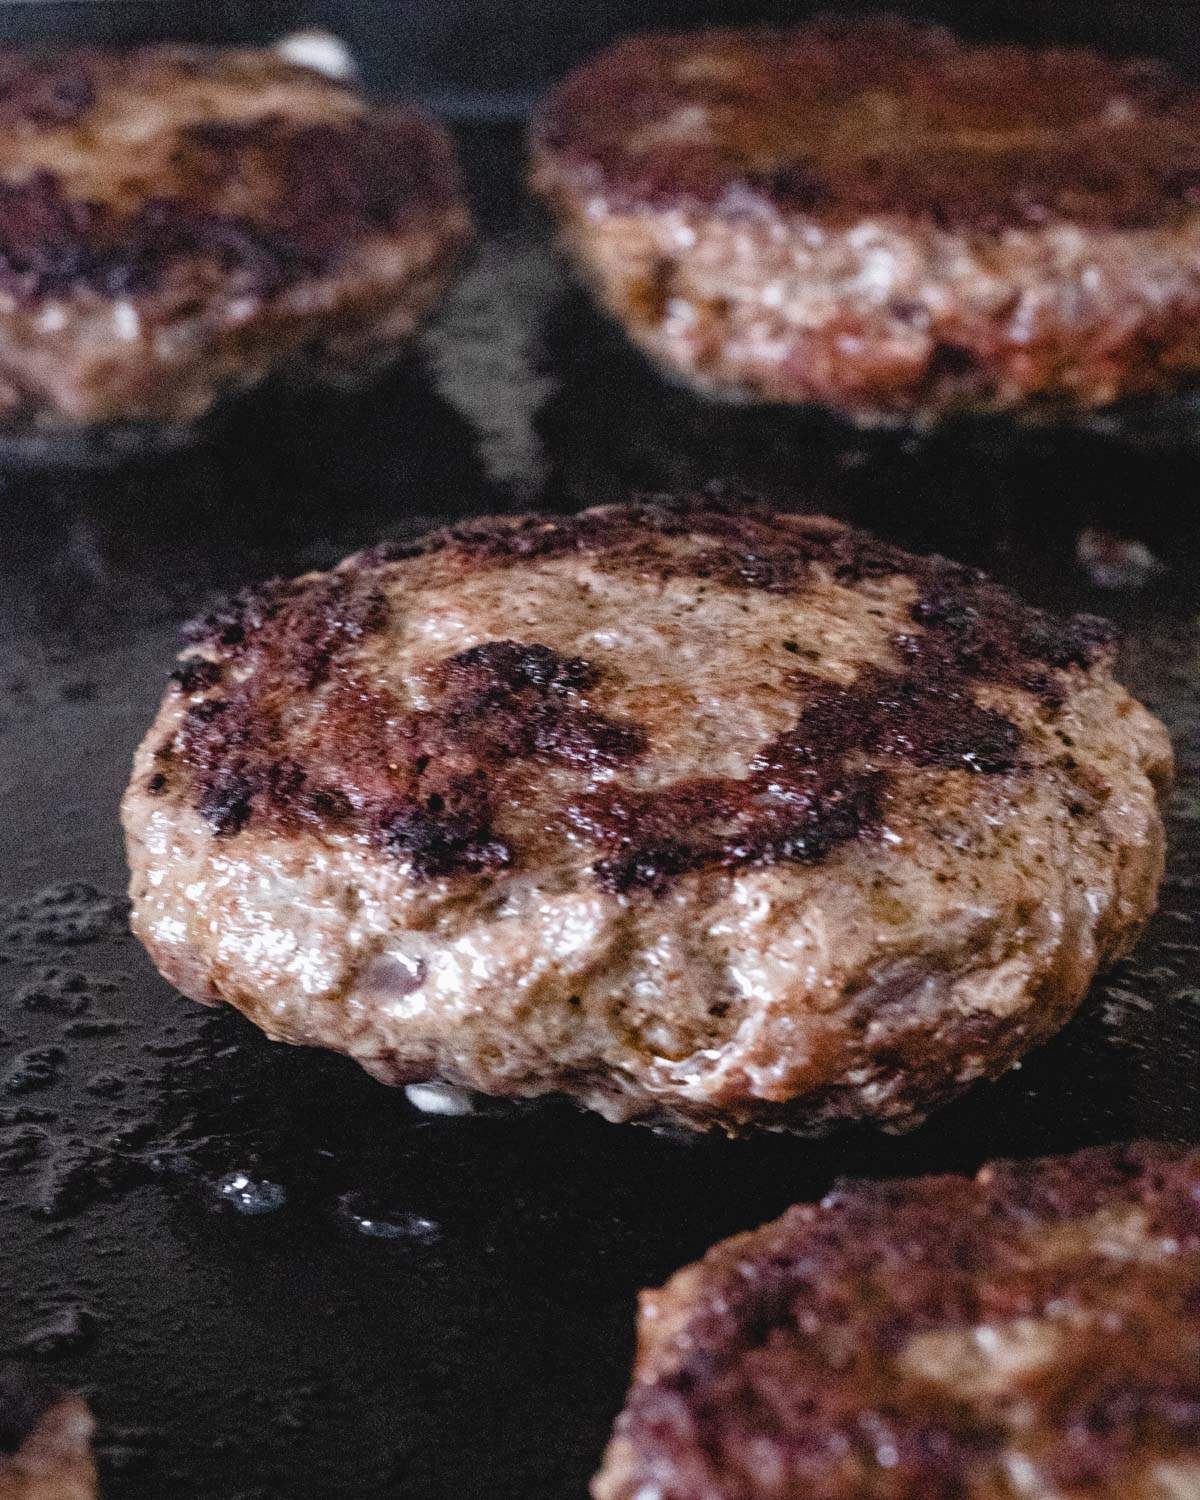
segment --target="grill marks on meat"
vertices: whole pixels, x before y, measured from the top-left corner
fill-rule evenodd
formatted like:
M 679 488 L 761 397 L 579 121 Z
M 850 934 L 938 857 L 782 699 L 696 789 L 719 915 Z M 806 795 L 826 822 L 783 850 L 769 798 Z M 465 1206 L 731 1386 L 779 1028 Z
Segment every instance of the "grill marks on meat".
M 645 740 L 638 726 L 617 721 L 587 707 L 580 696 L 600 680 L 595 668 L 579 657 L 565 658 L 544 645 L 499 640 L 470 648 L 436 664 L 430 673 L 440 692 L 435 709 L 413 716 L 407 726 L 410 788 L 394 808 L 382 809 L 380 827 L 384 846 L 409 858 L 415 873 L 427 876 L 503 867 L 513 862 L 514 850 L 491 830 L 498 790 L 495 774 L 507 762 L 539 757 L 587 768 L 616 765 L 641 753 Z
M 185 696 L 212 688 L 220 693 L 190 707 L 180 730 L 178 749 L 196 776 L 197 806 L 218 834 L 234 834 L 246 825 L 256 807 L 273 807 L 302 819 L 333 818 L 345 810 L 344 800 L 322 785 L 313 785 L 308 771 L 284 752 L 285 718 L 292 703 L 327 683 L 337 659 L 387 624 L 388 606 L 381 594 L 356 588 L 352 579 L 337 574 L 310 585 L 273 583 L 241 593 L 230 604 L 185 628 L 185 638 L 221 653 L 220 661 L 201 655 L 186 656 L 172 680 Z M 178 750 L 170 742 L 158 752 L 164 791 Z M 365 704 L 348 721 L 364 728 L 370 716 Z M 318 724 L 313 744 L 319 744 L 321 728 Z
M 746 778 L 695 778 L 642 794 L 607 788 L 572 808 L 573 820 L 609 851 L 595 868 L 600 882 L 610 890 L 663 889 L 669 878 L 697 869 L 783 862 L 810 863 L 824 859 L 836 846 L 879 828 L 886 806 L 888 770 L 900 765 L 995 774 L 1012 770 L 1018 763 L 1020 732 L 1005 715 L 977 706 L 971 694 L 971 678 L 933 631 L 904 640 L 908 660 L 906 674 L 865 667 L 851 686 L 840 686 L 801 672 L 792 679 L 806 697 L 796 726 L 768 743 L 757 755 Z
M 807 588 L 817 567 L 846 588 L 898 575 L 912 575 L 920 592 L 913 624 L 936 630 L 950 664 L 957 655 L 980 678 L 1022 686 L 1053 699 L 1058 685 L 1034 668 L 1089 667 L 1111 651 L 1117 638 L 1111 623 L 1095 616 L 1056 617 L 1022 603 L 979 571 L 938 556 L 918 557 L 864 532 L 822 516 L 778 515 L 753 494 L 734 485 L 716 481 L 691 497 L 653 496 L 617 508 L 561 517 L 540 514 L 478 521 L 440 530 L 414 541 L 381 544 L 358 559 L 366 569 L 427 556 L 442 556 L 466 573 L 483 566 L 501 567 L 573 554 L 585 554 L 592 566 L 617 572 L 636 567 L 664 580 L 683 575 L 731 587 L 785 594 Z M 668 551 L 661 543 L 692 537 L 697 542 L 693 551 Z
M 275 115 L 239 122 L 207 122 L 182 129 L 175 170 L 186 191 L 152 197 L 131 210 L 71 197 L 57 173 L 42 169 L 24 180 L 0 183 L 0 290 L 26 306 L 83 289 L 100 296 L 139 295 L 161 290 L 182 268 L 204 263 L 227 279 L 231 295 L 272 296 L 302 278 L 331 272 L 351 249 L 372 234 L 398 231 L 420 216 L 445 210 L 455 190 L 456 178 L 439 139 L 417 114 L 396 110 L 383 117 L 352 117 L 340 122 L 296 123 Z M 256 205 L 254 217 L 225 207 L 237 191 L 254 186 Z
M 260 816 L 286 829 L 304 823 L 344 826 L 409 862 L 415 874 L 427 877 L 500 868 L 512 862 L 512 850 L 492 829 L 498 772 L 506 763 L 535 758 L 590 768 L 615 765 L 640 753 L 645 741 L 637 726 L 617 721 L 589 707 L 584 696 L 600 679 L 595 667 L 577 657 L 563 657 L 545 645 L 500 641 L 478 645 L 430 666 L 431 709 L 408 710 L 385 685 L 364 676 L 349 660 L 359 642 L 387 627 L 387 600 L 356 573 L 339 573 L 322 580 L 247 594 L 191 629 L 192 639 L 224 644 L 238 680 L 225 689 L 223 666 L 201 655 L 186 658 L 173 679 L 185 695 L 213 688 L 221 692 L 189 707 L 177 739 L 160 750 L 159 763 L 169 768 L 180 757 L 196 781 L 196 806 L 218 835 L 233 835 Z M 306 731 L 305 763 L 283 752 L 291 717 L 318 688 L 327 688 Z
M 758 768 L 747 778 L 688 778 L 648 792 L 619 788 L 594 793 L 569 809 L 573 823 L 609 852 L 593 868 L 602 887 L 621 894 L 639 888 L 661 893 L 672 879 L 699 869 L 785 862 L 810 863 L 824 859 L 836 846 L 852 839 L 878 823 L 882 778 L 879 772 L 849 770 L 840 765 L 819 769 L 789 764 L 771 773 Z
M 434 676 L 444 695 L 439 713 L 449 737 L 469 746 L 480 757 L 490 753 L 506 760 L 544 754 L 584 766 L 617 765 L 645 749 L 642 733 L 636 726 L 617 722 L 580 705 L 578 695 L 597 685 L 601 673 L 580 657 L 563 657 L 545 645 L 498 641 L 472 647 L 435 666 Z
M 717 1493 L 743 1500 L 777 1500 L 800 1493 L 840 1500 L 981 1500 L 1013 1492 L 1012 1474 L 1026 1475 L 1021 1493 L 1078 1495 L 1100 1500 L 1160 1492 L 1145 1476 L 1176 1461 L 1194 1473 L 1200 1453 L 1200 1150 L 1145 1143 L 1082 1151 L 1072 1157 L 990 1166 L 975 1181 L 952 1177 L 842 1185 L 818 1207 L 795 1208 L 775 1223 L 722 1245 L 651 1298 L 658 1317 L 643 1322 L 638 1375 L 594 1491 L 599 1500 L 626 1500 L 651 1481 L 664 1500 Z
M 777 518 L 747 500 L 712 491 L 693 500 L 652 502 L 563 520 L 539 516 L 440 533 L 414 547 L 378 549 L 326 578 L 250 591 L 188 629 L 202 653 L 184 658 L 173 680 L 184 695 L 210 694 L 187 710 L 176 743 L 162 747 L 152 790 L 162 792 L 177 759 L 195 781 L 196 805 L 219 835 L 236 834 L 254 817 L 292 828 L 300 823 L 344 825 L 408 862 L 418 876 L 466 874 L 505 867 L 521 855 L 494 827 L 506 766 L 539 761 L 578 769 L 585 785 L 562 809 L 569 825 L 597 845 L 596 877 L 607 890 L 661 892 L 673 878 L 701 869 L 823 860 L 839 845 L 881 828 L 891 781 L 906 768 L 997 775 L 1019 768 L 1021 736 L 1012 720 L 975 702 L 975 687 L 991 682 L 1025 688 L 1052 714 L 1062 701 L 1064 668 L 1087 668 L 1112 646 L 1111 626 L 1087 616 L 1061 622 L 1023 605 L 975 571 L 938 559 L 918 559 L 822 518 Z M 914 578 L 913 630 L 894 638 L 895 670 L 865 665 L 849 686 L 793 670 L 780 685 L 798 699 L 796 724 L 761 747 L 744 777 L 689 777 L 652 789 L 588 782 L 589 772 L 624 765 L 651 749 L 639 725 L 598 712 L 587 699 L 601 678 L 595 665 L 536 643 L 492 640 L 427 667 L 432 707 L 411 711 L 354 660 L 356 646 L 389 626 L 384 569 L 424 553 L 451 568 L 503 567 L 583 551 L 594 565 L 714 581 L 722 587 L 795 594 L 822 573 L 851 587 L 899 573 Z M 297 714 L 305 724 L 303 764 L 283 748 L 297 742 Z
M 952 230 L 1036 229 L 1058 219 L 1091 227 L 1144 228 L 1178 221 L 1197 201 L 1200 93 L 1160 63 L 1110 59 L 1088 52 L 960 43 L 942 28 L 886 17 L 820 19 L 789 30 L 748 29 L 628 39 L 578 70 L 557 88 L 535 125 L 535 143 L 614 207 L 658 210 L 701 205 L 745 217 L 765 209 L 841 223 L 896 213 Z

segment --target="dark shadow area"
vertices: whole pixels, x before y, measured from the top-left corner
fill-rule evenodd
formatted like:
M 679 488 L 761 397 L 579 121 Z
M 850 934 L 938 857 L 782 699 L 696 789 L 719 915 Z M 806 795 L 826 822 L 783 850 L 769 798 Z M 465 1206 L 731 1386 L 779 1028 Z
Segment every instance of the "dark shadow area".
M 268 573 L 330 565 L 355 549 L 487 507 L 488 497 L 473 431 L 437 392 L 417 358 L 369 391 L 354 395 L 268 390 L 245 398 L 216 421 L 208 440 L 181 454 L 107 473 L 63 469 L 11 471 L 3 476 L 0 506 L 21 523 L 11 531 L 0 572 L 10 609 L 25 596 L 32 607 L 93 612 L 108 606 L 121 624 L 179 609 L 215 590 L 229 590 Z
M 652 29 L 681 29 L 711 24 L 788 23 L 827 9 L 845 13 L 889 10 L 943 21 L 973 36 L 1094 45 L 1113 52 L 1153 52 L 1194 73 L 1198 62 L 1194 19 L 1190 7 L 1167 0 L 1065 0 L 1051 7 L 1040 0 L 925 0 L 921 5 L 885 0 L 631 0 L 591 0 L 586 6 L 546 5 L 537 0 L 495 0 L 484 6 L 465 0 L 433 6 L 422 0 L 259 0 L 254 6 L 218 0 L 192 5 L 185 0 L 40 0 L 35 4 L 10 4 L 0 8 L 0 42 L 12 45 L 68 39 L 123 45 L 149 40 L 219 41 L 262 44 L 296 28 L 321 25 L 343 37 L 358 57 L 368 84 L 380 94 L 414 96 L 458 117 L 494 117 L 523 110 L 569 67 L 624 33 Z
M 581 291 L 572 289 L 547 314 L 540 353 L 553 390 L 535 418 L 548 458 L 547 500 L 557 509 L 618 500 L 632 491 L 689 491 L 716 477 L 734 481 L 776 504 L 837 515 L 920 551 L 939 551 L 985 567 L 1038 601 L 1063 606 L 1090 593 L 1074 562 L 1079 531 L 1092 528 L 1139 540 L 1175 569 L 1165 587 L 1181 602 L 1194 596 L 1196 580 L 1188 561 L 1200 537 L 1200 509 L 1190 502 L 1200 480 L 1200 429 L 1190 397 L 1072 425 L 1023 427 L 1005 419 L 965 422 L 931 434 L 859 430 L 822 411 L 736 405 L 699 395 L 661 375 Z M 1126 600 L 1092 591 L 1119 611 Z

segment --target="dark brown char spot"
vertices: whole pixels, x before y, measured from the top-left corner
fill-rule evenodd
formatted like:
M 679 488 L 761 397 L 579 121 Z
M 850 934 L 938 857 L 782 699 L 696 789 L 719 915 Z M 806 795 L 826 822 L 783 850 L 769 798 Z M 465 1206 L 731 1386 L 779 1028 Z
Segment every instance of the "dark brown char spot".
M 89 60 L 83 55 L 69 51 L 40 53 L 6 50 L 0 52 L 0 122 L 8 129 L 25 124 L 41 128 L 53 128 L 72 124 L 90 109 L 96 99 L 96 88 Z
M 851 686 L 830 685 L 805 674 L 794 674 L 794 680 L 811 690 L 796 728 L 778 737 L 760 754 L 758 765 L 762 771 L 786 774 L 791 766 L 822 766 L 834 759 L 857 753 L 886 755 L 913 766 L 997 773 L 1014 768 L 1021 737 L 1006 716 L 975 704 L 967 678 L 944 670 L 938 660 L 929 661 L 917 650 L 920 677 L 865 668 Z
M 221 649 L 224 655 L 236 657 L 250 633 L 261 629 L 275 614 L 284 601 L 296 593 L 295 587 L 273 578 L 256 587 L 243 590 L 208 613 L 198 616 L 184 624 L 181 634 L 187 644 Z
M 24 181 L 0 184 L 0 288 L 25 305 L 83 288 L 102 296 L 150 294 L 191 264 L 217 268 L 233 293 L 266 298 L 304 277 L 334 269 L 367 236 L 401 230 L 420 217 L 443 212 L 457 194 L 455 171 L 440 137 L 420 116 L 393 110 L 386 115 L 334 124 L 292 124 L 277 116 L 246 123 L 210 123 L 184 128 L 174 162 L 187 189 L 149 198 L 129 213 L 100 202 L 71 199 L 56 173 L 41 170 Z M 228 208 L 239 183 L 257 204 L 254 217 Z
M 1089 667 L 1113 646 L 1114 632 L 1108 623 L 1085 615 L 1064 622 L 1027 607 L 974 571 L 938 558 L 920 559 L 899 555 L 919 586 L 911 632 L 894 640 L 901 671 L 865 667 L 852 685 L 842 687 L 798 671 L 790 679 L 804 696 L 796 726 L 761 748 L 746 778 L 693 778 L 641 793 L 614 786 L 581 799 L 571 810 L 572 819 L 604 852 L 595 869 L 600 882 L 613 891 L 663 890 L 672 878 L 704 868 L 787 862 L 811 863 L 879 825 L 883 789 L 902 766 L 1000 775 L 1019 765 L 1020 733 L 1008 718 L 975 702 L 975 686 L 990 681 L 1030 691 L 1052 712 L 1065 694 L 1062 669 Z M 747 545 L 699 555 L 704 575 L 754 588 L 790 589 L 812 564 L 813 540 L 805 537 L 794 551 Z M 820 561 L 835 576 L 855 583 L 895 568 L 895 555 L 853 532 L 820 539 Z
M 386 626 L 389 612 L 386 599 L 378 590 L 366 589 L 350 574 L 334 573 L 316 583 L 286 584 L 274 581 L 236 595 L 228 604 L 185 625 L 183 633 L 187 642 L 221 651 L 224 656 L 236 661 L 259 645 L 268 625 L 272 633 L 269 649 L 274 667 L 284 675 L 279 685 L 298 691 L 312 690 L 326 680 L 335 657 Z M 186 671 L 198 658 L 187 658 L 179 670 Z
M 819 566 L 846 584 L 910 571 L 918 559 L 863 532 L 817 516 L 780 516 L 736 486 L 716 482 L 692 497 L 650 496 L 624 506 L 563 517 L 534 514 L 510 520 L 486 520 L 437 531 L 415 541 L 380 544 L 360 559 L 367 568 L 443 553 L 464 567 L 503 566 L 576 553 L 586 554 L 593 563 L 619 570 L 635 563 L 651 566 L 662 576 L 699 576 L 733 588 L 746 587 L 781 593 L 806 588 Z M 684 553 L 662 544 L 690 538 L 701 544 Z
M 647 793 L 618 788 L 593 793 L 568 809 L 572 821 L 607 851 L 594 868 L 599 883 L 619 894 L 638 889 L 659 893 L 676 877 L 708 867 L 732 868 L 752 864 L 820 862 L 838 845 L 853 839 L 877 823 L 881 777 L 875 772 L 837 769 L 832 776 L 807 767 L 789 767 L 787 772 L 756 771 L 747 778 L 690 778 Z
M 588 707 L 581 696 L 599 680 L 594 666 L 537 643 L 487 642 L 435 663 L 428 669 L 435 705 L 426 711 L 407 710 L 381 685 L 363 679 L 347 662 L 358 642 L 386 624 L 386 602 L 355 574 L 336 574 L 287 598 L 273 591 L 266 605 L 254 597 L 203 624 L 201 634 L 234 637 L 232 648 L 249 673 L 225 698 L 210 698 L 188 709 L 179 735 L 183 754 L 196 776 L 198 808 L 219 835 L 233 835 L 258 816 L 284 829 L 304 824 L 348 827 L 409 862 L 415 874 L 426 877 L 498 869 L 512 862 L 513 851 L 492 829 L 498 772 L 506 763 L 537 757 L 588 767 L 616 764 L 641 752 L 645 740 L 637 726 L 616 721 Z M 329 684 L 306 737 L 304 763 L 284 753 L 284 716 L 304 697 Z
M 171 679 L 185 696 L 212 688 L 221 681 L 223 669 L 220 663 L 200 656 L 192 656 L 184 659 L 171 675 Z
M 91 266 L 89 247 L 99 213 L 92 205 L 70 200 L 63 192 L 58 179 L 50 172 L 40 171 L 22 183 L 0 182 L 0 290 L 20 302 L 33 302 L 44 296 L 60 294 L 89 273 Z
M 545 645 L 498 640 L 467 649 L 434 666 L 431 673 L 440 690 L 439 701 L 431 711 L 409 717 L 410 787 L 392 808 L 383 808 L 378 826 L 385 846 L 409 858 L 416 873 L 427 876 L 502 867 L 511 863 L 515 852 L 492 831 L 496 790 L 493 773 L 506 762 L 540 756 L 587 767 L 614 765 L 641 753 L 645 739 L 637 726 L 616 721 L 581 705 L 577 696 L 600 680 L 596 668 L 580 658 L 564 658 Z
M 438 664 L 433 671 L 445 697 L 437 712 L 441 749 L 456 742 L 478 758 L 518 759 L 541 753 L 588 766 L 615 765 L 644 750 L 644 734 L 634 725 L 618 722 L 580 706 L 577 694 L 596 685 L 600 675 L 596 668 L 579 657 L 565 658 L 545 645 L 498 641 L 472 647 Z
M 937 675 L 937 663 L 924 679 L 868 668 L 846 688 L 797 673 L 792 679 L 809 694 L 795 727 L 763 746 L 745 779 L 719 778 L 683 780 L 651 792 L 631 793 L 615 787 L 592 795 L 572 808 L 573 820 L 607 851 L 595 870 L 603 886 L 620 893 L 639 888 L 661 891 L 671 878 L 702 868 L 821 861 L 836 847 L 878 827 L 887 775 L 899 764 L 997 774 L 1014 768 L 1021 738 L 1011 720 L 975 704 L 967 681 L 951 674 Z

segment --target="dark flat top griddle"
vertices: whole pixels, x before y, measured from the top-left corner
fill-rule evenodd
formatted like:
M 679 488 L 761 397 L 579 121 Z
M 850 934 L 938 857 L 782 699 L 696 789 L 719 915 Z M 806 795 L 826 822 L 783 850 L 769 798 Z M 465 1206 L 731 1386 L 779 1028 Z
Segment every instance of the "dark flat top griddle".
M 10 474 L 0 492 L 0 1266 L 0 1345 L 94 1400 L 108 1500 L 271 1500 L 358 1495 L 553 1500 L 581 1496 L 626 1385 L 635 1295 L 722 1237 L 825 1189 L 834 1174 L 972 1169 L 991 1154 L 1049 1152 L 1132 1135 L 1196 1137 L 1200 1045 L 1200 642 L 1193 563 L 1200 503 L 1200 451 L 1186 409 L 1064 434 L 981 428 L 917 442 L 861 435 L 795 414 L 720 410 L 663 385 L 587 307 L 552 260 L 536 216 L 520 201 L 516 130 L 480 127 L 463 135 L 486 236 L 477 261 L 415 363 L 365 400 L 251 400 L 205 449 L 113 476 Z M 904 543 L 983 563 L 1038 603 L 1111 612 L 1128 628 L 1123 678 L 1171 724 L 1182 767 L 1162 909 L 1135 957 L 1099 983 L 1083 1013 L 1059 1040 L 912 1136 L 679 1142 L 554 1107 L 460 1119 L 425 1118 L 343 1058 L 273 1046 L 232 1013 L 205 1012 L 172 993 L 125 931 L 118 807 L 134 745 L 150 721 L 172 659 L 177 622 L 221 593 L 268 575 L 330 564 L 353 548 L 476 512 L 535 503 L 563 508 L 617 498 L 633 487 L 677 488 L 723 473 L 757 485 L 773 498 L 847 515 Z M 1100 595 L 1072 563 L 1074 537 L 1085 523 L 1144 538 L 1171 568 L 1142 593 Z M 267 1214 L 240 1213 L 218 1184 L 236 1171 L 260 1185 L 252 1207 L 287 1200 Z

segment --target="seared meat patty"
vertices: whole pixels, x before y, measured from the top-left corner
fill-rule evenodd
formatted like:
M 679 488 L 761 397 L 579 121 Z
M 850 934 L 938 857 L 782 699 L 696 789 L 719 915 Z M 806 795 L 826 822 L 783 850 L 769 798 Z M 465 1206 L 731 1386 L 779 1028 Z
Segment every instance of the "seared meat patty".
M 40 1388 L 24 1369 L 15 1366 L 0 1373 L 0 1500 L 96 1500 L 97 1474 L 91 1446 L 95 1424 L 86 1403 L 78 1395 L 56 1396 Z
M 534 183 L 560 221 L 565 244 L 603 301 L 644 349 L 670 369 L 714 391 L 769 401 L 823 403 L 865 423 L 934 420 L 956 409 L 1099 406 L 1121 397 L 1167 390 L 1200 369 L 1200 91 L 1152 61 L 1113 61 L 1088 52 L 960 43 L 940 28 L 879 16 L 820 20 L 786 30 L 717 30 L 626 39 L 570 75 L 542 108 L 533 130 Z
M 741 496 L 716 494 L 549 516 L 487 520 L 353 557 L 331 573 L 266 585 L 196 624 L 156 722 L 139 750 L 125 805 L 135 929 L 164 974 L 193 998 L 233 1003 L 274 1037 L 342 1049 L 389 1083 L 432 1080 L 499 1095 L 565 1094 L 613 1119 L 652 1118 L 734 1130 L 756 1124 L 817 1132 L 862 1117 L 904 1129 L 975 1079 L 1000 1073 L 1070 1016 L 1100 964 L 1127 950 L 1154 904 L 1164 851 L 1156 793 L 1170 776 L 1165 730 L 1110 677 L 1112 630 L 1096 618 L 1050 619 L 962 566 L 908 554 L 828 519 L 770 513 Z
M 765 1228 L 727 1240 L 641 1302 L 635 1379 L 593 1492 L 598 1500 L 972 1500 L 1189 1500 L 1200 1493 L 1200 1149 L 1143 1143 L 986 1167 L 976 1179 L 945 1177 L 841 1184 L 821 1204 L 796 1207 Z
M 341 382 L 361 382 L 392 361 L 444 289 L 471 230 L 450 145 L 442 129 L 412 108 L 370 108 L 355 88 L 267 52 L 169 48 L 0 54 L 0 440 L 134 427 L 166 434 L 189 426 L 220 399 L 278 373 Z

